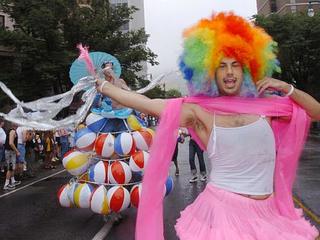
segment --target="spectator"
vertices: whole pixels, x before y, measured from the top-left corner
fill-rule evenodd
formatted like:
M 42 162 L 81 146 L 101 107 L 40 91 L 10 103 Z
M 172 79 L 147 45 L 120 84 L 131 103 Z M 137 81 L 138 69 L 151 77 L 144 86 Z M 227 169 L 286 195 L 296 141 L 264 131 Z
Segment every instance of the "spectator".
M 14 173 L 16 165 L 17 157 L 19 157 L 20 153 L 17 147 L 18 145 L 17 141 L 18 141 L 16 132 L 17 126 L 13 123 L 12 126 L 7 133 L 7 136 L 5 144 L 5 156 L 6 162 L 8 169 L 6 174 L 6 178 L 5 183 L 3 189 L 6 190 L 13 190 L 17 185 L 21 184 L 21 181 L 16 181 L 14 177 Z
M 61 152 L 61 157 L 62 159 L 65 154 L 69 149 L 69 143 L 68 139 L 69 133 L 67 129 L 63 128 L 62 128 L 58 130 L 58 135 L 60 136 Z
M 203 182 L 207 180 L 206 172 L 206 168 L 203 155 L 203 151 L 195 141 L 190 137 L 189 146 L 189 162 L 192 175 L 192 178 L 188 181 L 191 183 L 196 182 L 198 179 L 197 171 L 195 163 L 195 155 L 197 154 L 198 159 L 199 163 L 200 172 L 201 176 L 200 180 L 203 181 Z
M 45 143 L 44 147 L 45 157 L 44 168 L 47 169 L 51 169 L 55 168 L 52 164 L 52 160 L 54 152 L 55 143 L 54 139 L 53 132 L 49 131 L 45 133 Z
M 26 176 L 31 178 L 35 177 L 34 172 L 34 160 L 35 156 L 34 151 L 34 131 L 28 130 L 26 136 L 26 142 L 25 146 L 26 152 L 25 161 L 26 159 L 27 167 Z
M 39 162 L 40 159 L 42 159 L 43 151 L 43 142 L 41 138 L 39 133 L 36 133 L 34 139 L 33 137 L 34 149 L 35 161 L 38 162 Z
M 7 137 L 5 132 L 3 128 L 4 126 L 4 119 L 2 118 L 0 118 L 0 168 L 1 172 L 4 172 L 5 155 L 5 147 L 6 137 Z
M 176 144 L 174 153 L 172 159 L 172 160 L 174 163 L 176 168 L 175 175 L 178 176 L 179 176 L 179 169 L 177 159 L 178 155 L 179 147 L 178 148 L 179 143 L 184 143 L 185 140 L 184 135 L 183 135 L 181 130 L 179 128 L 178 136 Z

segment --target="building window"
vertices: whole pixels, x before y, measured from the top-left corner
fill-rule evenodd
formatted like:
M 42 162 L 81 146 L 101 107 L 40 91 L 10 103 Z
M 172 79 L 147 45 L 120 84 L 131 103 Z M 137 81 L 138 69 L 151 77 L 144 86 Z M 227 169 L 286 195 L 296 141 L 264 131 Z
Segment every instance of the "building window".
M 270 8 L 271 12 L 277 12 L 277 5 L 276 0 L 270 0 Z
M 5 29 L 5 16 L 4 15 L 0 15 L 0 27 L 1 29 Z

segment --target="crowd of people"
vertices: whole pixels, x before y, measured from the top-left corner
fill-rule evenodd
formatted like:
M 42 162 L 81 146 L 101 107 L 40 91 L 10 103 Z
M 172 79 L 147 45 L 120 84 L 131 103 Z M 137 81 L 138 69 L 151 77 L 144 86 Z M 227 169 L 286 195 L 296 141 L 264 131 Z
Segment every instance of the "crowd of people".
M 4 119 L 0 119 L 0 164 L 1 174 L 5 176 L 5 180 L 3 190 L 13 190 L 17 185 L 21 184 L 21 181 L 27 178 L 34 178 L 38 168 L 41 167 L 45 169 L 52 169 L 56 168 L 56 164 L 61 161 L 63 156 L 73 145 L 73 140 L 72 138 L 74 135 L 72 131 L 64 128 L 58 129 L 55 131 L 38 131 L 22 126 L 18 126 L 13 123 L 5 122 Z

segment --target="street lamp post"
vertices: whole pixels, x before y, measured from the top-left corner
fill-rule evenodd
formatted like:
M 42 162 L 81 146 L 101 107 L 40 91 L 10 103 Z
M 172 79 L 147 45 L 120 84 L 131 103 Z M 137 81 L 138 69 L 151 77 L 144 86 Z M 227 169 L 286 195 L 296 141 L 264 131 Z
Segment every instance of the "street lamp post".
M 320 4 L 320 0 L 310 0 L 312 1 L 308 1 L 308 9 L 307 13 L 309 17 L 313 17 L 315 13 L 313 7 L 311 6 L 315 3 L 316 3 Z

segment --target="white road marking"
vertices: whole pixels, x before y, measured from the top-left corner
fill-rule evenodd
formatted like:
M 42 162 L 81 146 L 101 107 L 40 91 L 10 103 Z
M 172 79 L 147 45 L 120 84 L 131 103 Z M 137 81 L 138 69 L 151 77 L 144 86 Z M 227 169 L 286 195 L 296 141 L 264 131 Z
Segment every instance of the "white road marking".
M 109 220 L 100 230 L 93 238 L 92 240 L 101 240 L 105 239 L 106 235 L 107 236 L 111 229 L 113 225 L 113 222 L 115 221 Z
M 66 171 L 65 169 L 60 171 L 45 177 L 30 183 L 26 185 L 16 189 L 4 194 L 0 195 L 0 199 L 4 197 L 12 194 L 16 192 L 24 189 L 37 183 L 52 177 Z

